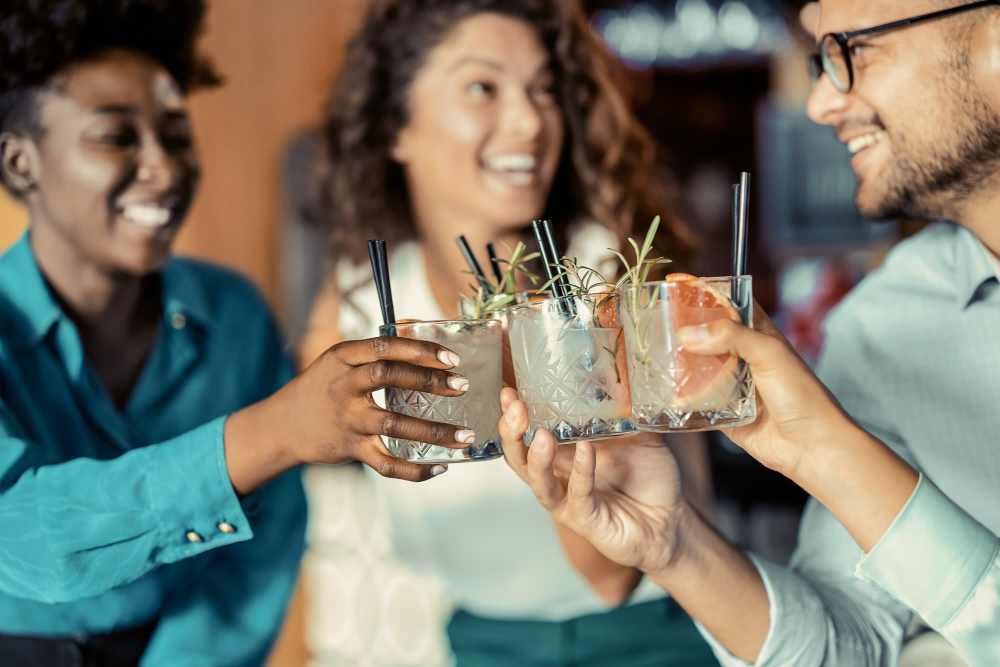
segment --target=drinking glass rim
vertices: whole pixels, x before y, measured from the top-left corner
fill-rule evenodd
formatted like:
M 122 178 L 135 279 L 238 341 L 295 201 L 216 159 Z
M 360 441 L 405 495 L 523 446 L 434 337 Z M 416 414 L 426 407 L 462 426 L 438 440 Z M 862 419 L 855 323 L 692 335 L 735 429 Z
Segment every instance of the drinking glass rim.
M 730 281 L 728 282 L 741 281 L 744 279 L 752 279 L 752 274 L 744 274 L 736 276 L 731 275 L 725 276 L 708 276 L 704 277 L 698 276 L 694 276 L 697 280 L 709 282 L 715 281 L 717 282 Z M 626 291 L 639 288 L 673 284 L 672 281 L 662 280 L 656 281 L 648 281 L 637 284 L 630 283 L 619 288 L 615 291 Z M 675 281 L 679 283 L 684 281 Z
M 588 300 L 594 301 L 596 297 L 603 296 L 613 296 L 617 293 L 616 289 L 608 292 L 603 292 L 592 294 L 570 295 L 563 297 L 558 297 L 550 295 L 542 299 L 520 303 L 513 304 L 503 309 L 504 311 L 509 312 L 535 307 L 551 302 L 560 302 Z
M 395 328 L 416 325 L 433 325 L 442 326 L 455 324 L 456 325 L 481 324 L 496 323 L 496 320 L 491 318 L 479 318 L 477 319 L 451 319 L 429 320 L 410 320 L 398 321 L 394 324 Z M 384 328 L 385 325 L 380 325 L 380 328 Z

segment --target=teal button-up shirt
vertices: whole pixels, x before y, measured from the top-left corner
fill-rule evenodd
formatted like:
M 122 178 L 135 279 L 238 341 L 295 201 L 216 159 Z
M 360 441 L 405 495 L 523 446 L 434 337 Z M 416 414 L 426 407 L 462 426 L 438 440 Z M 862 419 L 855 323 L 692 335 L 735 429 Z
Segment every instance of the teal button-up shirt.
M 305 502 L 298 470 L 290 471 L 241 501 L 233 491 L 224 461 L 223 430 L 226 415 L 274 393 L 294 372 L 271 315 L 255 288 L 231 272 L 199 262 L 173 258 L 162 271 L 163 323 L 154 347 L 125 410 L 118 409 L 86 361 L 77 329 L 55 300 L 34 259 L 28 234 L 0 257 L 0 634 L 83 637 L 159 620 L 142 665 L 261 665 L 281 622 L 304 546 Z

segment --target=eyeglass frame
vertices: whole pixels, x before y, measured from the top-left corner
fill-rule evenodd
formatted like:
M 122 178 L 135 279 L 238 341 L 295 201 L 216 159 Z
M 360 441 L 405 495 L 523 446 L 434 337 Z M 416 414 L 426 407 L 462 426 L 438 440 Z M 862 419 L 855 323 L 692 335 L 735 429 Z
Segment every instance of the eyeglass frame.
M 860 36 L 879 34 L 924 22 L 957 14 L 992 5 L 1000 7 L 1000 0 L 977 0 L 973 2 L 886 23 L 858 30 L 826 33 L 819 41 L 818 51 L 808 56 L 809 71 L 815 81 L 822 75 L 826 74 L 835 88 L 842 94 L 848 94 L 854 86 L 854 71 L 848 41 Z M 823 47 L 828 38 L 832 38 L 837 44 L 846 65 L 848 81 L 846 87 L 838 85 L 835 77 L 831 77 L 824 66 Z

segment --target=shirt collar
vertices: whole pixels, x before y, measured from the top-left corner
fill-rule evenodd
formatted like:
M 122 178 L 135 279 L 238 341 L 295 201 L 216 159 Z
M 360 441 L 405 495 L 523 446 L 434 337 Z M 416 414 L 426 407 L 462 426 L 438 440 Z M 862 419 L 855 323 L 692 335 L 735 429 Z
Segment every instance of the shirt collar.
M 961 307 L 965 308 L 981 298 L 984 294 L 981 288 L 984 283 L 998 279 L 998 270 L 995 261 L 990 252 L 974 234 L 966 228 L 959 226 L 956 238 L 954 270 L 956 277 L 956 297 Z
M 190 269 L 189 260 L 172 257 L 162 271 L 164 312 L 165 322 L 169 324 L 175 323 L 178 315 L 203 327 L 210 327 L 214 321 L 210 297 L 201 281 L 197 280 L 194 273 Z
M 0 319 L 5 323 L 3 329 L 11 334 L 10 341 L 27 346 L 36 344 L 44 337 L 62 314 L 61 310 L 42 275 L 30 246 L 29 233 L 25 232 L 19 240 L 5 253 L 0 258 Z
M 37 345 L 64 314 L 42 274 L 31 247 L 29 232 L 25 233 L 7 252 L 0 256 L 0 323 L 5 334 L 10 333 L 9 342 L 26 347 Z M 176 328 L 179 321 L 185 324 L 190 321 L 202 326 L 210 326 L 213 321 L 211 304 L 203 286 L 182 265 L 184 261 L 172 257 L 162 271 L 164 322 Z

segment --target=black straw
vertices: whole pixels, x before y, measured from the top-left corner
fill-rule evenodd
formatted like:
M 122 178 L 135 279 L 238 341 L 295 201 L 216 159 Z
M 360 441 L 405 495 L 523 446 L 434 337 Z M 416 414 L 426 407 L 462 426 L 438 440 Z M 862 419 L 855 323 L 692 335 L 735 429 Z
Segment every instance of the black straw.
M 747 254 L 748 226 L 749 207 L 751 176 L 749 172 L 743 171 L 740 176 L 736 247 L 737 253 L 735 259 L 736 276 L 745 275 L 748 269 Z
M 496 251 L 495 246 L 492 242 L 486 243 L 486 248 L 491 268 L 497 282 L 498 289 L 503 280 L 503 274 Z
M 457 237 L 456 241 L 468 266 L 479 284 L 487 294 L 491 294 L 495 291 L 490 284 L 481 266 L 475 256 L 465 236 L 461 235 Z
M 368 240 L 368 250 L 381 311 L 386 335 L 395 335 L 395 327 L 396 323 L 389 275 L 387 254 L 385 241 L 381 239 Z
M 533 220 L 532 226 L 546 270 L 546 274 L 551 284 L 553 295 L 558 301 L 560 311 L 567 316 L 572 316 L 575 311 L 574 305 L 567 298 L 570 293 L 566 275 L 562 268 L 559 251 L 555 243 L 550 224 L 548 220 Z

